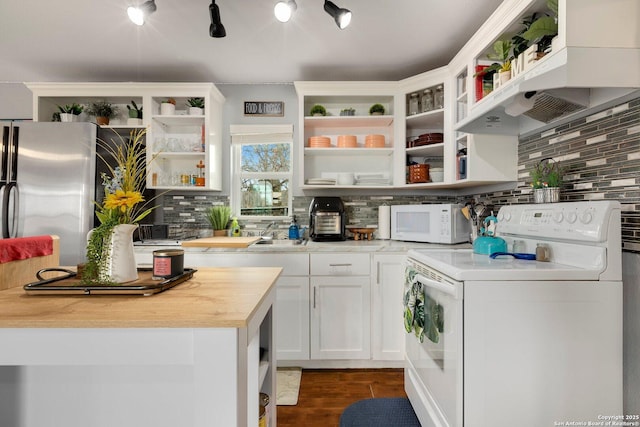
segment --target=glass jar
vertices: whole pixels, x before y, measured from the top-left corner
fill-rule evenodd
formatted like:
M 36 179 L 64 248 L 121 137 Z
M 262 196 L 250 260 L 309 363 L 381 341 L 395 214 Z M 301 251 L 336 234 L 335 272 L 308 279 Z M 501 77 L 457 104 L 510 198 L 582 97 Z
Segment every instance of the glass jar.
M 421 104 L 422 112 L 427 112 L 433 110 L 434 106 L 434 100 L 432 91 L 430 89 L 426 89 L 423 93 L 421 99 Z
M 434 97 L 434 108 L 436 109 L 440 109 L 444 108 L 444 94 L 443 87 L 444 86 L 440 85 L 436 87 Z
M 413 93 L 410 95 L 409 104 L 409 110 L 408 115 L 414 115 L 419 113 L 419 94 L 417 93 Z

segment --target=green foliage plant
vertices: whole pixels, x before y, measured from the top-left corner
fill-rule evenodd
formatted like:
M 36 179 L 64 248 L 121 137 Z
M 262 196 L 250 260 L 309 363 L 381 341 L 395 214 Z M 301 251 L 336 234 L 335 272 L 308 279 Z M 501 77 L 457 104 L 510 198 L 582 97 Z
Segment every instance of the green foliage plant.
M 558 4 L 557 0 L 547 0 L 547 6 L 554 15 L 552 16 L 545 14 L 532 21 L 528 29 L 521 36 L 531 44 L 537 43 L 538 47 L 538 52 L 545 52 L 547 48 L 551 45 L 552 40 L 558 33 L 558 26 L 557 22 L 558 10 Z
M 205 212 L 206 219 L 208 220 L 214 230 L 222 230 L 226 229 L 231 217 L 231 208 L 228 206 L 220 205 L 209 207 Z
M 383 105 L 378 103 L 377 103 L 375 104 L 374 104 L 370 107 L 369 112 L 371 114 L 378 113 L 383 114 L 385 113 L 385 109 Z
M 59 105 L 58 104 L 59 112 L 62 113 L 77 115 L 80 115 L 82 112 L 84 108 L 83 106 L 76 103 L 71 103 L 73 104 L 68 104 L 63 106 Z
M 188 106 L 193 107 L 200 108 L 204 108 L 205 104 L 204 98 L 200 97 L 191 97 L 193 98 L 188 98 L 187 103 Z
M 108 102 L 104 101 L 97 101 L 90 104 L 86 111 L 90 115 L 97 117 L 104 117 L 111 118 L 116 116 L 118 112 L 118 107 Z
M 142 106 L 138 107 L 134 100 L 131 100 L 131 105 L 127 105 L 127 107 L 128 113 L 130 118 L 135 118 L 142 119 L 143 117 L 143 111 L 142 113 L 143 108 Z
M 310 115 L 314 115 L 319 114 L 323 116 L 326 116 L 326 110 L 324 106 L 317 104 L 313 106 L 310 111 Z
M 562 182 L 562 178 L 564 171 L 559 164 L 552 158 L 545 158 L 536 163 L 530 172 L 530 176 L 532 180 L 531 186 L 535 189 L 550 187 L 560 187 Z

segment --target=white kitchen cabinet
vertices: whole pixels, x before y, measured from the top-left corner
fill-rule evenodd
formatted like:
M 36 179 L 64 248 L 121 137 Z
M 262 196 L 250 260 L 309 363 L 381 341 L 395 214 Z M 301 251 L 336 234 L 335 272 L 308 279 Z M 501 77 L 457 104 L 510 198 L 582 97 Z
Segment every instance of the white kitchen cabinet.
M 308 360 L 310 356 L 309 331 L 309 255 L 305 253 L 225 253 L 215 252 L 207 253 L 185 252 L 185 267 L 280 267 L 284 269 L 276 284 L 275 326 L 276 330 L 276 360 Z
M 312 275 L 310 279 L 311 298 L 311 358 L 327 360 L 334 359 L 370 359 L 370 297 L 369 254 L 345 253 L 319 254 L 311 253 L 310 258 Z
M 451 182 L 453 174 L 452 169 L 454 164 L 451 158 L 451 147 L 452 143 L 449 130 L 451 121 L 450 116 L 451 105 L 448 99 L 448 95 L 451 91 L 449 79 L 449 71 L 445 66 L 422 74 L 405 79 L 399 82 L 401 94 L 404 101 L 402 119 L 404 126 L 399 126 L 399 135 L 401 139 L 404 163 L 402 169 L 396 172 L 396 182 L 411 188 L 428 188 L 442 186 Z M 440 182 L 415 182 L 411 175 L 409 167 L 411 163 L 428 164 L 430 168 L 439 167 L 444 169 L 444 180 Z M 424 144 L 419 137 L 435 134 L 443 134 L 443 142 Z M 421 99 L 425 91 L 430 91 L 432 101 L 424 111 Z M 442 103 L 435 102 L 435 90 L 442 91 Z M 418 107 L 412 107 L 415 102 Z
M 195 84 L 176 87 L 169 86 L 154 93 L 148 101 L 151 118 L 149 136 L 147 161 L 149 170 L 147 178 L 147 187 L 152 188 L 190 190 L 221 190 L 221 109 L 224 98 L 213 84 Z M 200 115 L 190 115 L 187 100 L 194 97 L 204 98 L 204 113 Z M 176 107 L 174 114 L 162 114 L 161 104 L 168 99 L 174 99 Z
M 547 0 L 518 0 L 503 3 L 488 19 L 469 42 L 459 51 L 448 65 L 456 73 L 464 67 L 468 70 L 466 100 L 468 107 L 466 115 L 457 119 L 454 128 L 461 132 L 512 135 L 517 144 L 517 135 L 538 129 L 557 119 L 570 117 L 575 110 L 565 104 L 565 98 L 586 109 L 624 95 L 618 90 L 607 91 L 608 88 L 629 88 L 627 93 L 640 86 L 640 41 L 635 32 L 628 29 L 637 27 L 638 15 L 638 0 L 558 0 L 558 32 L 549 51 L 541 58 L 535 57 L 535 48 L 526 59 L 522 54 L 517 59 L 517 64 L 512 61 L 514 76 L 488 93 L 475 90 L 476 79 L 473 75 L 477 66 L 491 64 L 486 55 L 492 53 L 494 41 L 509 39 L 524 28 L 523 21 L 534 13 L 538 16 L 545 14 L 553 15 L 547 6 Z M 540 96 L 543 91 L 549 96 L 539 97 L 539 102 L 524 93 Z M 534 101 L 536 112 L 532 114 L 528 99 Z M 615 79 L 612 74 L 611 64 L 619 64 L 615 69 Z M 602 25 L 605 21 L 612 25 Z
M 394 168 L 395 128 L 396 82 L 295 82 L 298 100 L 301 134 L 300 148 L 298 152 L 298 162 L 301 171 L 299 184 L 302 189 L 327 188 L 390 188 L 393 183 Z M 335 185 L 315 184 L 309 180 L 325 178 L 334 179 L 341 173 L 355 174 L 355 180 L 351 183 L 339 183 Z M 331 146 L 324 148 L 311 148 L 308 139 L 315 136 L 325 136 L 330 138 Z M 375 148 L 367 147 L 366 139 L 368 135 L 384 135 L 385 146 Z M 337 138 L 341 135 L 354 135 L 358 143 L 356 147 L 340 147 Z M 324 106 L 327 112 L 327 116 L 317 117 L 309 115 L 311 108 L 317 104 Z M 385 109 L 384 115 L 369 115 L 369 108 L 376 103 L 382 104 Z M 343 115 L 345 109 L 354 109 L 352 116 Z
M 276 299 L 276 350 L 277 360 L 306 360 L 310 359 L 309 328 L 309 276 L 281 276 L 276 283 L 277 292 Z
M 110 102 L 118 109 L 118 113 L 101 132 L 104 139 L 109 139 L 108 129 L 126 137 L 132 129 L 147 129 L 146 145 L 147 149 L 147 189 L 181 189 L 210 191 L 222 189 L 221 158 L 222 105 L 225 99 L 213 84 L 209 83 L 26 83 L 27 87 L 33 92 L 33 116 L 35 121 L 50 121 L 53 114 L 58 111 L 58 105 L 77 103 L 85 106 L 98 100 Z M 205 99 L 204 114 L 199 116 L 188 115 L 187 98 L 200 97 Z M 141 125 L 128 125 L 128 106 L 132 101 L 142 108 L 143 116 Z M 161 115 L 160 102 L 172 97 L 176 103 L 175 114 Z M 79 117 L 80 121 L 93 120 L 83 112 Z M 205 179 L 203 185 L 196 185 L 195 176 Z
M 372 360 L 404 360 L 404 343 L 405 335 L 403 319 L 403 281 L 405 254 L 395 253 L 385 253 L 372 255 L 371 322 Z

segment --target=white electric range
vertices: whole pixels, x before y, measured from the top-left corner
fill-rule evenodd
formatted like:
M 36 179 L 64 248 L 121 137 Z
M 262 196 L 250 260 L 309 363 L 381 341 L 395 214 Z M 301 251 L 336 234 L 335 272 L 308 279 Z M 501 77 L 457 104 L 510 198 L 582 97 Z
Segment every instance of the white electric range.
M 598 201 L 529 205 L 512 205 L 501 208 L 498 215 L 498 233 L 512 249 L 514 242 L 521 252 L 535 253 L 537 244 L 545 245 L 550 262 L 522 260 L 503 255 L 495 259 L 463 249 L 410 250 L 405 275 L 405 327 L 412 330 L 406 338 L 405 390 L 423 426 L 490 427 L 537 427 L 559 425 L 554 423 L 601 421 L 602 416 L 622 413 L 622 295 L 620 205 L 613 201 Z

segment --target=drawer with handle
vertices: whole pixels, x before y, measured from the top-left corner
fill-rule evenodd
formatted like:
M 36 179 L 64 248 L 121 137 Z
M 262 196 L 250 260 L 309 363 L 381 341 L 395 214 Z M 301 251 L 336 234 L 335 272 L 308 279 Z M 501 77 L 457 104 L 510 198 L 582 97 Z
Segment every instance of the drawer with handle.
M 312 276 L 324 276 L 369 275 L 370 271 L 370 258 L 369 254 L 355 253 L 314 253 L 310 254 L 310 272 Z

